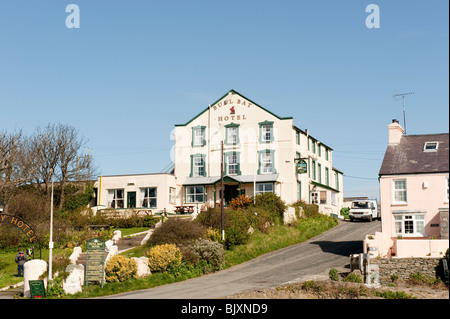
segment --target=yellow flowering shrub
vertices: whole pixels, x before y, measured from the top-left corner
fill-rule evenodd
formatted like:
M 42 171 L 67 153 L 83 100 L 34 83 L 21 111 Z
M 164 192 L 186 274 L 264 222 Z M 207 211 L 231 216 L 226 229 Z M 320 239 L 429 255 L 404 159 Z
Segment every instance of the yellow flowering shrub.
M 179 248 L 177 248 L 175 244 L 163 244 L 152 247 L 147 253 L 148 257 L 148 264 L 151 271 L 165 271 L 172 262 L 181 262 L 182 256 L 181 252 Z
M 138 278 L 137 273 L 137 264 L 134 260 L 118 255 L 114 255 L 108 262 L 105 268 L 105 278 L 107 282 L 120 282 L 125 281 L 131 278 Z

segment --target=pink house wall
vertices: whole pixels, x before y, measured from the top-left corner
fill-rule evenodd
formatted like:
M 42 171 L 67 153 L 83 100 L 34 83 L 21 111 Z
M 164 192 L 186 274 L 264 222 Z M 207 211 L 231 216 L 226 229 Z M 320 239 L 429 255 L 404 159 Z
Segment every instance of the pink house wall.
M 393 211 L 403 211 L 416 210 L 425 211 L 425 237 L 431 237 L 440 238 L 440 227 L 431 227 L 432 224 L 440 225 L 440 216 L 439 209 L 448 209 L 449 205 L 447 197 L 447 181 L 449 174 L 425 174 L 389 176 L 384 176 L 380 178 L 380 191 L 381 203 L 382 225 L 382 231 L 386 237 L 390 237 L 394 238 L 398 236 L 394 232 L 394 220 Z M 394 197 L 393 180 L 406 179 L 407 197 L 407 204 L 394 204 Z M 410 241 L 409 246 L 413 247 L 408 248 L 406 242 L 399 245 L 404 249 L 413 249 L 414 245 L 418 245 L 414 241 Z M 405 234 L 403 238 L 408 237 Z

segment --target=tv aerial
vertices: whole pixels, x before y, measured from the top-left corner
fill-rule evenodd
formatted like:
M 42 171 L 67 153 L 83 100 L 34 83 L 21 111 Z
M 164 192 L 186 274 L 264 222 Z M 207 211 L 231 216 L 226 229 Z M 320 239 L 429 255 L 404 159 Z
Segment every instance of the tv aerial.
M 402 96 L 403 106 L 403 110 L 404 128 L 404 132 L 406 136 L 406 119 L 405 102 L 405 96 L 408 95 L 414 94 L 415 92 L 402 93 L 398 93 L 394 90 L 393 96 L 396 101 L 398 99 L 396 98 Z

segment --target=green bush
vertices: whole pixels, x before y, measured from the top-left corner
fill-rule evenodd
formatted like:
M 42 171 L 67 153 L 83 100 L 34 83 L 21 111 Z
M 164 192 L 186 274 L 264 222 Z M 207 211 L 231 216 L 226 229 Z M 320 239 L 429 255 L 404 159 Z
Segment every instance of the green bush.
M 350 282 L 361 283 L 363 282 L 362 278 L 358 275 L 352 272 L 353 273 L 348 274 L 343 280 L 345 282 Z
M 181 218 L 170 218 L 159 227 L 155 229 L 152 235 L 147 243 L 149 246 L 165 244 L 169 243 L 174 244 L 180 245 L 187 244 L 196 240 L 200 238 L 204 238 L 206 235 L 206 227 L 205 227 L 199 223 L 195 223 L 189 219 Z
M 294 207 L 296 212 L 297 218 L 303 217 L 304 218 L 313 218 L 319 215 L 320 215 L 318 207 L 318 205 L 314 204 L 308 204 L 301 200 L 292 204 L 292 207 Z M 303 216 L 300 216 L 299 211 L 300 213 L 300 206 L 303 210 Z
M 253 199 L 253 196 L 251 199 L 252 203 L 254 200 L 255 204 L 252 206 L 256 207 L 261 208 L 265 210 L 271 215 L 271 219 L 275 220 L 281 223 L 283 220 L 283 215 L 287 208 L 287 205 L 282 201 L 280 197 L 273 193 L 264 193 L 256 195 Z
M 236 211 L 228 210 L 227 213 L 229 216 L 228 223 L 225 228 L 225 244 L 227 249 L 231 250 L 235 246 L 245 244 L 248 239 L 250 234 L 249 234 L 248 230 L 251 224 L 250 221 L 249 214 L 243 213 L 240 211 Z
M 338 272 L 335 268 L 331 268 L 333 269 L 330 269 L 329 274 L 330 279 L 333 281 L 338 281 Z
M 217 242 L 213 242 L 209 240 L 203 239 L 199 239 L 192 245 L 195 253 L 198 257 L 200 261 L 205 261 L 207 265 L 207 269 L 205 269 L 204 273 L 221 270 L 225 262 L 225 256 L 223 248 L 223 245 Z

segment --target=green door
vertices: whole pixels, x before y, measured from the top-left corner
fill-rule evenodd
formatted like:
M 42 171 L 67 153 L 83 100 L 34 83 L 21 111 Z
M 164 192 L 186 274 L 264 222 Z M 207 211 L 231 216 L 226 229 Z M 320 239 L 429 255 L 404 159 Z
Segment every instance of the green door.
M 136 208 L 136 192 L 128 192 L 127 195 L 127 208 Z

